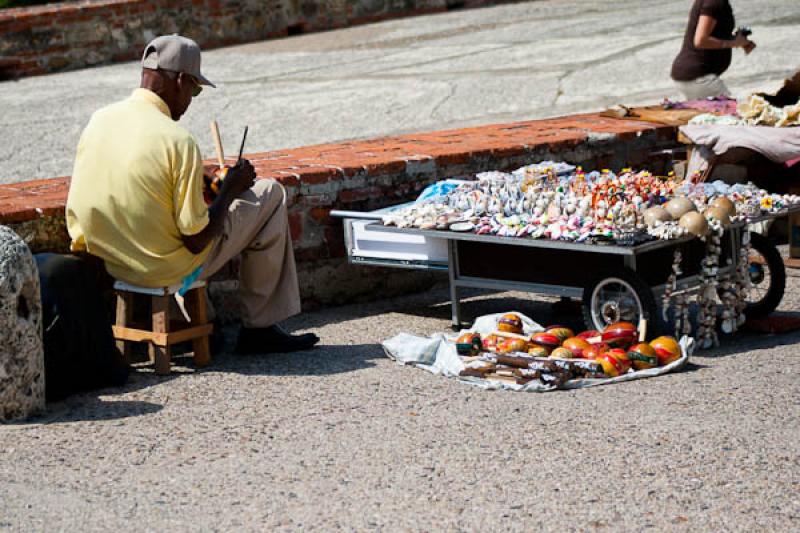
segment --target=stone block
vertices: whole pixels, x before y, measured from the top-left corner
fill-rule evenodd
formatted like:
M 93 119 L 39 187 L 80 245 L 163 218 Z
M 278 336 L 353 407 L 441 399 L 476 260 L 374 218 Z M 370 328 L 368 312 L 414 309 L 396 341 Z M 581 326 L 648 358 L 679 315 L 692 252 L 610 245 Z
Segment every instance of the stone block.
M 23 240 L 6 226 L 0 226 L 0 329 L 3 333 L 3 340 L 0 344 L 0 420 L 23 419 L 40 412 L 45 408 L 44 365 L 42 334 L 42 311 L 38 273 L 34 258 Z

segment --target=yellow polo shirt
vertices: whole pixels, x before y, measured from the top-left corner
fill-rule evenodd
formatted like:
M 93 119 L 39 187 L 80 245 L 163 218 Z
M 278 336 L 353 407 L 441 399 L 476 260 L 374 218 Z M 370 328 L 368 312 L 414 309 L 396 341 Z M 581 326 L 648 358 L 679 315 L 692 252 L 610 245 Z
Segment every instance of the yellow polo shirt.
M 109 273 L 116 278 L 139 286 L 156 287 L 175 284 L 203 263 L 211 246 L 199 254 L 193 254 L 182 244 L 181 235 L 193 235 L 203 230 L 208 223 L 208 210 L 203 198 L 203 169 L 200 151 L 192 135 L 172 120 L 168 106 L 158 95 L 146 89 L 136 89 L 129 98 L 96 111 L 83 132 L 79 142 L 66 208 L 66 221 L 73 251 L 85 251 L 104 260 Z

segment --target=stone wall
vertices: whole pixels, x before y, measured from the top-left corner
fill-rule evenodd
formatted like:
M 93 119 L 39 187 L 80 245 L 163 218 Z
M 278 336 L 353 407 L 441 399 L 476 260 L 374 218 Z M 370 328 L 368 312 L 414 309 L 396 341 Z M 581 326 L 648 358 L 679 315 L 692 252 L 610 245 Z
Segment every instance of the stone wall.
M 510 170 L 529 163 L 547 159 L 563 160 L 582 165 L 587 169 L 645 167 L 657 172 L 663 171 L 670 161 L 657 151 L 676 146 L 676 128 L 643 122 L 606 118 L 593 113 L 549 119 L 314 146 L 248 155 L 260 178 L 276 178 L 286 187 L 290 201 L 289 218 L 305 308 L 383 297 L 422 288 L 436 278 L 429 274 L 348 265 L 341 221 L 330 217 L 331 209 L 371 210 L 412 200 L 427 184 L 449 177 L 466 177 L 485 170 Z M 7 224 L 20 234 L 34 251 L 64 251 L 68 245 L 64 221 L 64 209 L 69 181 L 67 177 L 0 186 L 0 224 Z M 231 277 L 237 266 L 233 264 L 216 279 L 222 281 Z
M 300 33 L 337 28 L 390 18 L 443 11 L 455 7 L 488 5 L 502 2 L 486 0 L 180 0 L 85 0 L 32 7 L 0 10 L 0 79 L 68 70 L 101 64 L 138 58 L 147 42 L 157 35 L 177 32 L 195 39 L 204 49 Z

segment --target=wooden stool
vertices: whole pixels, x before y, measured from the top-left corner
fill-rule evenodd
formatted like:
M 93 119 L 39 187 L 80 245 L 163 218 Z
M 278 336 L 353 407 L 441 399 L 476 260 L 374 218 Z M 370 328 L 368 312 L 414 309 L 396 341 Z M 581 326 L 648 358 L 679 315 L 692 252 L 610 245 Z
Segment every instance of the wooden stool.
M 189 327 L 172 331 L 170 324 L 170 300 L 179 290 L 179 286 L 159 288 L 147 288 L 116 281 L 114 285 L 117 300 L 116 309 L 116 325 L 112 326 L 117 345 L 126 361 L 130 362 L 131 342 L 147 342 L 150 361 L 154 363 L 156 374 L 165 375 L 170 373 L 171 363 L 171 345 L 190 340 L 193 345 L 195 367 L 205 367 L 211 362 L 209 336 L 213 330 L 213 325 L 208 323 L 205 281 L 195 282 L 185 294 L 185 303 L 186 317 L 193 325 Z M 149 296 L 152 321 L 150 329 L 138 329 L 131 327 L 133 322 L 133 301 L 135 293 Z

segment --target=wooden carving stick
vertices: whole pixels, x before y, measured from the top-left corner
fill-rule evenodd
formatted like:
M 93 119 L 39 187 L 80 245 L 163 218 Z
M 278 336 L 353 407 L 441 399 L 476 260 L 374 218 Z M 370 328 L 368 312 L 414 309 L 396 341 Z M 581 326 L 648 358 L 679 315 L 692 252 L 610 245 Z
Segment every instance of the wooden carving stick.
M 213 119 L 210 124 L 211 132 L 215 145 L 218 162 L 220 169 L 223 169 L 225 165 L 224 160 L 224 154 L 221 139 L 217 122 Z

